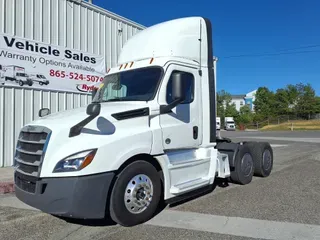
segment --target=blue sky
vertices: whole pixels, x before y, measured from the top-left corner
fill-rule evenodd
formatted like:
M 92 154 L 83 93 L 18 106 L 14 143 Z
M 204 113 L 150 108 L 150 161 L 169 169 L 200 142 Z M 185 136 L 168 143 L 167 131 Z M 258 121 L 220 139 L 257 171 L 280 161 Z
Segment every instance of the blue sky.
M 150 26 L 163 21 L 186 16 L 203 16 L 209 18 L 212 22 L 213 27 L 214 55 L 219 58 L 217 70 L 217 84 L 218 90 L 224 89 L 232 94 L 244 94 L 261 86 L 265 86 L 272 90 L 283 87 L 288 84 L 305 83 L 311 83 L 319 96 L 320 92 L 320 0 L 314 0 L 220 0 L 213 0 L 185 1 L 177 0 L 147 1 L 143 0 L 137 1 L 119 1 L 93 0 L 93 3 L 113 12 L 146 26 Z M 290 49 L 297 49 L 285 52 L 305 52 L 301 53 L 253 57 L 245 57 L 227 58 L 231 56 L 246 55 L 258 55 L 266 53 L 278 53 Z M 307 47 L 317 45 L 317 47 Z

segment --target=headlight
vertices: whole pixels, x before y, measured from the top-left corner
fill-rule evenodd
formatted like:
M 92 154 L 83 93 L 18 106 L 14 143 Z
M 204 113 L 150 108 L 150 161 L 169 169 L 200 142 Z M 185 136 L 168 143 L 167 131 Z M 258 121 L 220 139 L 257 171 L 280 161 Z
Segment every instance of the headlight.
M 92 161 L 96 153 L 96 149 L 92 150 L 88 150 L 83 152 L 77 153 L 66 158 L 58 162 L 55 167 L 53 171 L 54 172 L 63 172 L 78 171 L 88 166 Z

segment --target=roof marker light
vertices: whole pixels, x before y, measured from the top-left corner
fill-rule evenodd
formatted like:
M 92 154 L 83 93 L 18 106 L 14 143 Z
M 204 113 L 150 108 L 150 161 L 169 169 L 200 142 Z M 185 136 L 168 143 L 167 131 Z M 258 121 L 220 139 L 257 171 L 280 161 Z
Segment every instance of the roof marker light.
M 128 63 L 126 63 L 124 68 L 125 70 L 128 65 Z
M 121 70 L 121 69 L 123 65 L 124 64 L 121 64 L 119 70 Z
M 134 62 L 131 62 L 130 67 L 131 68 L 133 66 Z
M 155 58 L 151 58 L 150 63 L 151 65 L 152 63 L 154 59 Z

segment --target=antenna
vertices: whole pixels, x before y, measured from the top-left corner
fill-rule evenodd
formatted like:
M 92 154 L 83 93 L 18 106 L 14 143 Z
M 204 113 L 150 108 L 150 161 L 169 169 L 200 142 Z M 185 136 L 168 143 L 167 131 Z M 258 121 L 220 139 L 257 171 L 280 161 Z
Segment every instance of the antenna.
M 200 59 L 199 60 L 199 75 L 202 76 L 202 68 L 201 70 L 202 66 L 201 59 L 202 55 L 201 54 L 202 50 L 201 46 L 202 48 L 202 22 L 200 18 L 200 35 L 198 41 L 199 39 L 199 55 Z

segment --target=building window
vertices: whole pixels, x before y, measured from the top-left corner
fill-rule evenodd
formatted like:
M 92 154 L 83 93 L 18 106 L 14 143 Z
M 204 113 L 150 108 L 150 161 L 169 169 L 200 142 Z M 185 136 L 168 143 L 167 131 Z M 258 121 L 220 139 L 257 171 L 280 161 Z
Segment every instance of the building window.
M 243 101 L 240 101 L 240 105 L 243 106 Z

